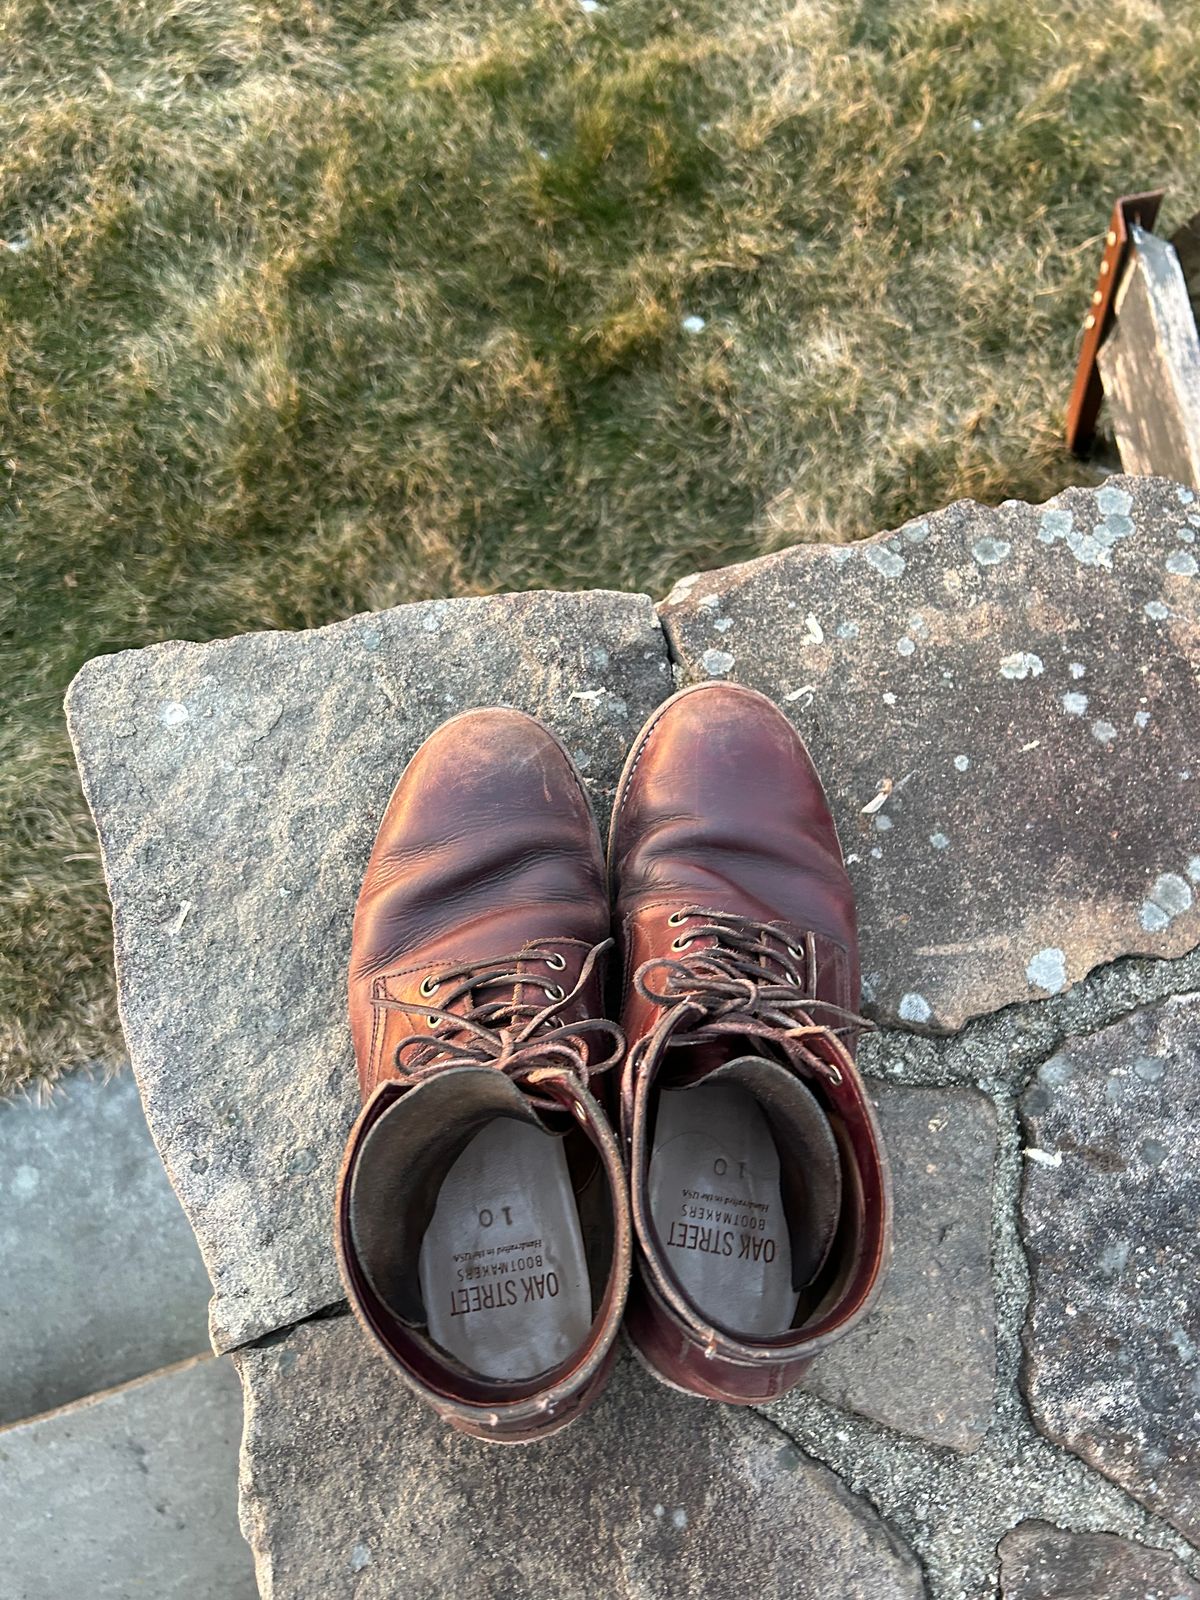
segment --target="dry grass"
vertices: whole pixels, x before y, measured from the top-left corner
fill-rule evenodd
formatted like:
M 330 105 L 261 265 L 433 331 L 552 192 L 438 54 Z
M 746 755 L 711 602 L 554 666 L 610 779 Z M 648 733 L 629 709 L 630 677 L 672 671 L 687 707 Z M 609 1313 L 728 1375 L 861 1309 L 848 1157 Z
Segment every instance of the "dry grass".
M 1199 195 L 1200 113 L 1192 8 L 1117 1 L 1097 28 L 1094 7 L 983 0 L 656 5 L 624 0 L 588 14 L 573 0 L 496 8 L 324 0 L 0 0 L 0 239 L 0 379 L 2 622 L 10 707 L 0 735 L 0 1044 L 10 1085 L 116 1049 L 104 889 L 60 720 L 64 684 L 87 656 L 159 639 L 316 624 L 358 609 L 447 592 L 603 584 L 662 591 L 674 576 L 802 539 L 850 539 L 956 497 L 1043 496 L 1086 474 L 1058 446 L 1078 320 L 1112 195 L 1128 186 L 1167 184 L 1176 220 Z

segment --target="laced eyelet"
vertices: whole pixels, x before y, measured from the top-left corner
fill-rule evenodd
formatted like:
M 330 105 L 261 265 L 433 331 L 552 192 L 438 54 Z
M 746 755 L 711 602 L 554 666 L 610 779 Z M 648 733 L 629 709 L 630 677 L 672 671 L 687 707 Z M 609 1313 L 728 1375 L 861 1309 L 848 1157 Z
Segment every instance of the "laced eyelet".
M 668 926 L 676 927 L 679 926 L 689 918 L 687 912 L 677 911 L 671 914 L 667 920 Z
M 682 951 L 689 947 L 693 940 L 691 936 L 680 936 L 673 939 L 671 948 L 676 951 Z
M 440 986 L 440 980 L 434 978 L 430 976 L 426 976 L 422 981 L 420 985 L 419 992 L 422 997 L 429 998 L 433 996 Z
M 546 987 L 545 992 L 550 999 L 556 1001 L 562 1000 L 565 996 L 565 990 L 557 984 L 553 984 Z
M 551 970 L 560 971 L 564 970 L 566 965 L 565 957 L 558 953 L 552 952 L 546 958 L 546 964 Z

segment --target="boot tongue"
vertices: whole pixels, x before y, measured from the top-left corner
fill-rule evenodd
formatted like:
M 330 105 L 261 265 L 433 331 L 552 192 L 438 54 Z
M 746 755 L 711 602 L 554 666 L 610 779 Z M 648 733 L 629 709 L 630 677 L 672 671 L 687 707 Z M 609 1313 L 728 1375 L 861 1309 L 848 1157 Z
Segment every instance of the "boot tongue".
M 788 1068 L 764 1057 L 749 1054 L 712 1068 L 692 1087 L 724 1085 L 744 1089 L 757 1101 L 769 1125 L 780 1159 L 780 1190 L 791 1241 L 793 1286 L 800 1291 L 813 1281 L 827 1259 L 836 1234 L 842 1206 L 842 1164 L 837 1141 L 827 1113 L 809 1087 Z

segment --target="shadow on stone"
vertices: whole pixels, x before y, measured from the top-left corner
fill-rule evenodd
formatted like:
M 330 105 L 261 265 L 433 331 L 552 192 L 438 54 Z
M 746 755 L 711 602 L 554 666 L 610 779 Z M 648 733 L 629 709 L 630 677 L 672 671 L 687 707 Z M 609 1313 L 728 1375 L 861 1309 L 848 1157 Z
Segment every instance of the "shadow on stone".
M 964 1451 L 978 1447 L 992 1414 L 995 1377 L 995 1333 L 991 1257 L 992 1182 L 996 1148 L 996 1123 L 992 1103 L 975 1088 L 937 1089 L 871 1083 L 893 1169 L 895 1201 L 895 1248 L 889 1275 L 876 1307 L 865 1323 L 818 1359 L 803 1387 L 819 1397 L 858 1412 L 899 1431 Z M 786 1397 L 771 1410 L 786 1421 L 790 1402 Z
M 486 1446 L 450 1432 L 410 1396 L 350 1317 L 297 1327 L 283 1343 L 235 1354 L 246 1391 L 247 1431 L 243 1467 L 242 1523 L 275 1600 L 354 1594 L 356 1600 L 443 1596 L 466 1591 L 489 1600 L 583 1600 L 594 1596 L 777 1595 L 803 1600 L 907 1600 L 925 1593 L 919 1566 L 872 1510 L 755 1413 L 684 1398 L 661 1387 L 625 1356 L 597 1407 L 569 1429 L 530 1448 Z

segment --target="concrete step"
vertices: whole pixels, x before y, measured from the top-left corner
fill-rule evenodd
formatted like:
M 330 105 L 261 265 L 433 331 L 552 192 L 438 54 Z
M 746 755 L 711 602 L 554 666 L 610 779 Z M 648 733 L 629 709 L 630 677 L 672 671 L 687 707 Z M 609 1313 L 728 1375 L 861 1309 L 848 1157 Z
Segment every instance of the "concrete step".
M 106 1082 L 81 1075 L 71 1078 L 48 1106 L 16 1099 L 0 1103 L 0 1424 L 33 1416 L 208 1350 L 207 1309 L 210 1287 L 195 1241 L 147 1129 L 131 1072 Z
M 242 1411 L 239 1384 L 227 1360 L 205 1356 L 0 1431 L 0 1526 L 5 1532 L 1 1589 L 7 1600 L 253 1600 L 257 1594 L 249 1550 L 240 1535 L 237 1518 L 237 1463 Z

